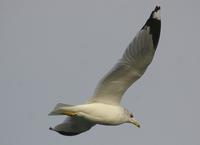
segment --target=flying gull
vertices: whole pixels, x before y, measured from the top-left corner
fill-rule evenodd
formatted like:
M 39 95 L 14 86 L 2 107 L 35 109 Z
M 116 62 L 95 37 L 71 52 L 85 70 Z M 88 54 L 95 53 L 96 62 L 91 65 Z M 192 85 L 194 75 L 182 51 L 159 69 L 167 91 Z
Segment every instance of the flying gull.
M 125 123 L 131 123 L 140 128 L 140 124 L 133 115 L 132 113 L 122 106 L 120 104 L 121 99 L 126 90 L 137 80 L 143 75 L 146 70 L 148 66 L 152 61 L 157 47 L 160 35 L 161 25 L 160 10 L 160 6 L 156 6 L 152 12 L 149 18 L 145 24 L 132 41 L 128 46 L 125 51 L 122 57 L 114 67 L 102 79 L 97 86 L 92 98 L 87 101 L 86 103 L 78 105 L 70 105 L 61 103 L 57 104 L 53 111 L 48 114 L 51 115 L 65 115 L 69 116 L 64 120 L 64 122 L 54 127 L 55 128 L 50 127 L 50 129 L 59 133 L 63 135 L 70 136 L 77 135 L 84 132 L 88 130 L 92 127 L 97 124 L 106 125 L 119 125 Z

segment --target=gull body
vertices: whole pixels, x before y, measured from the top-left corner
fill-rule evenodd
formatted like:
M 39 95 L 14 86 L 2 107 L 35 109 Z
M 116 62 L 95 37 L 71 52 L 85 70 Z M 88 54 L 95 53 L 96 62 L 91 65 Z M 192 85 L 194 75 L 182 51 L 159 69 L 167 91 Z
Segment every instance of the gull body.
M 140 127 L 140 123 L 136 120 L 132 113 L 128 111 L 129 110 L 119 104 L 123 95 L 128 88 L 143 75 L 149 65 L 152 61 L 157 47 L 160 35 L 161 24 L 160 13 L 160 8 L 158 5 L 152 12 L 149 18 L 130 44 L 129 44 L 124 53 L 122 57 L 118 62 L 103 78 L 98 84 L 94 92 L 93 97 L 89 99 L 86 103 L 79 105 L 71 105 L 59 103 L 53 110 L 49 115 L 68 115 L 64 122 L 54 127 L 55 128 L 50 127 L 50 129 L 64 135 L 70 136 L 77 135 L 88 130 L 97 124 L 106 125 L 117 125 L 125 123 L 129 123 L 133 124 L 138 127 Z
M 109 125 L 118 125 L 124 123 L 131 123 L 135 121 L 135 125 L 139 127 L 139 122 L 133 119 L 133 115 L 128 110 L 121 106 L 117 105 L 112 105 L 101 103 L 90 103 L 88 104 L 76 105 L 72 106 L 72 105 L 69 106 L 64 104 L 58 104 L 59 107 L 50 113 L 49 115 L 60 115 L 77 116 L 85 118 L 96 124 Z

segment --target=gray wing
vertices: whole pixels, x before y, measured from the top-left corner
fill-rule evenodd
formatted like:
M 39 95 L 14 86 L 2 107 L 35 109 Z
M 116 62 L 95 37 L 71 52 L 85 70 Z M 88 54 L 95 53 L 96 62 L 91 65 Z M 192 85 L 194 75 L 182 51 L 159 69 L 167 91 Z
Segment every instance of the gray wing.
M 159 16 L 160 11 L 160 7 L 156 7 L 154 11 L 152 11 L 151 15 L 145 24 L 142 28 L 137 34 L 133 40 L 126 49 L 122 57 L 119 61 L 113 68 L 98 84 L 93 96 L 94 97 L 89 100 L 90 103 L 97 102 L 105 103 L 110 104 L 116 104 L 116 105 L 120 103 L 122 96 L 129 87 L 137 80 L 143 75 L 148 66 L 151 62 L 155 53 L 159 39 L 161 26 L 160 15 Z
M 77 135 L 84 132 L 88 130 L 95 125 L 95 124 L 81 117 L 75 116 L 77 117 L 67 117 L 64 121 L 63 123 L 59 124 L 53 128 L 51 126 L 49 129 L 57 132 L 63 135 L 68 136 L 72 136 Z

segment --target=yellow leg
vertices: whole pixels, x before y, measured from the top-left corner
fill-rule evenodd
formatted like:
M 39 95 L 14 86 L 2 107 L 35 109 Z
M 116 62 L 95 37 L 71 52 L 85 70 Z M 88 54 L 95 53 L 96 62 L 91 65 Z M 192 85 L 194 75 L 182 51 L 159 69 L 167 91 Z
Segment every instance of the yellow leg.
M 74 112 L 64 111 L 64 115 L 71 116 L 72 117 L 77 115 L 78 114 Z

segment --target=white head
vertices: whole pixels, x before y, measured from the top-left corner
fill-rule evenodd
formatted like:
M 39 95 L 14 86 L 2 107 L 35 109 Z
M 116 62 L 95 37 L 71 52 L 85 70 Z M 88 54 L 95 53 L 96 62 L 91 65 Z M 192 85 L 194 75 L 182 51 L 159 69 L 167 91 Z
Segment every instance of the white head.
M 138 127 L 139 128 L 140 128 L 140 124 L 138 120 L 135 119 L 132 113 L 127 110 L 125 110 L 126 114 L 126 117 L 127 123 L 131 123 Z

